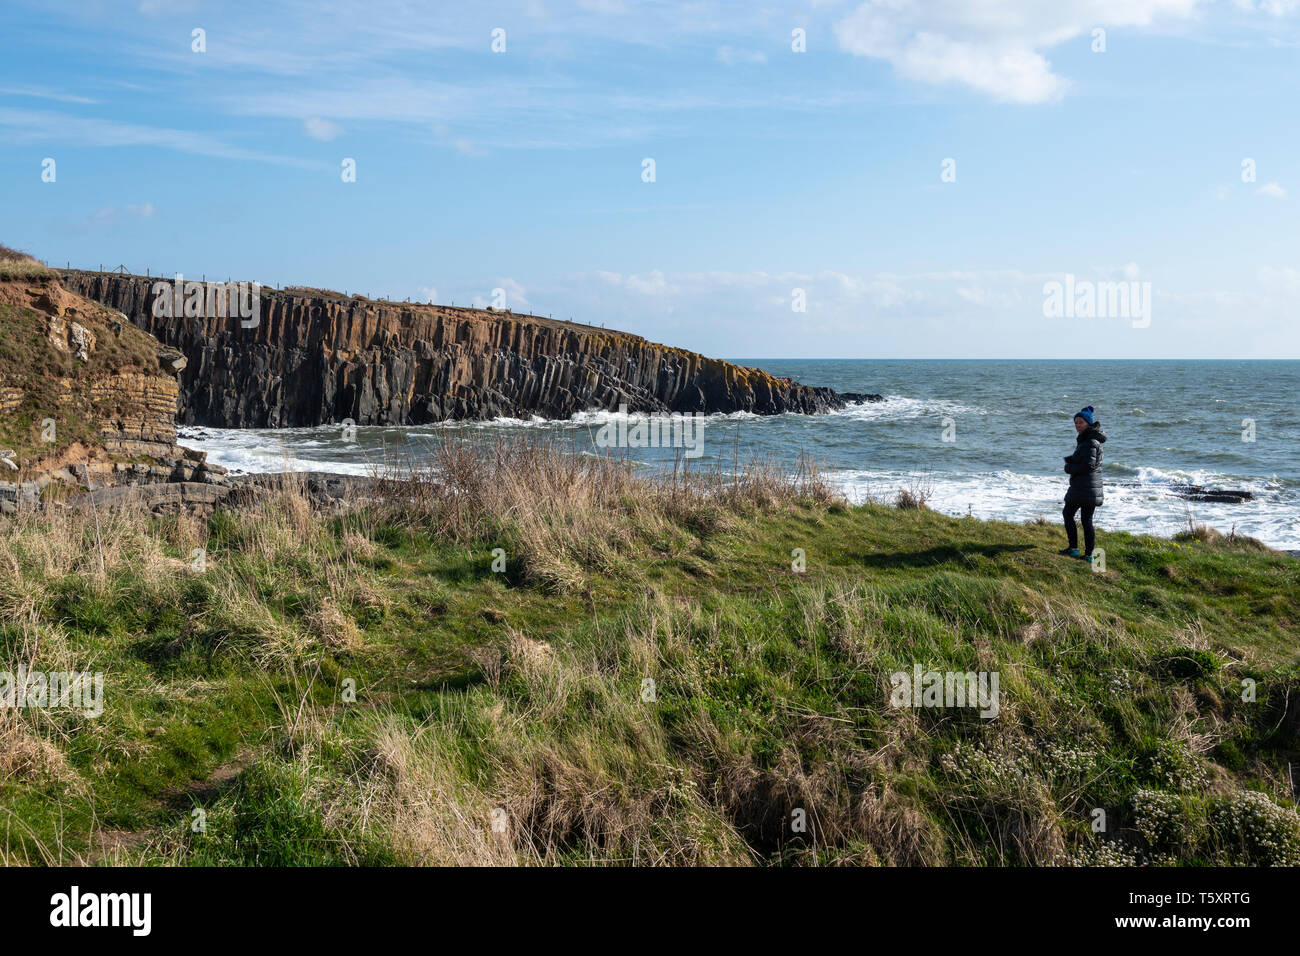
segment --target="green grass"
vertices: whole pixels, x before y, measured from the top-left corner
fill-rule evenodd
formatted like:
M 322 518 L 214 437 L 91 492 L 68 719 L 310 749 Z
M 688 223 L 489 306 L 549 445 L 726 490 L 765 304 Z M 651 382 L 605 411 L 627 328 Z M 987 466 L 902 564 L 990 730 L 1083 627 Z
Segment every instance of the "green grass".
M 55 558 L 44 557 L 33 527 L 0 529 L 0 563 L 12 560 L 26 589 L 0 606 L 0 659 L 105 672 L 107 703 L 97 720 L 48 711 L 9 728 L 39 759 L 0 764 L 0 808 L 7 861 L 310 865 L 398 863 L 722 863 L 799 864 L 1300 863 L 1300 835 L 1288 765 L 1300 766 L 1299 562 L 1240 542 L 1161 539 L 1100 532 L 1107 572 L 1055 554 L 1062 534 L 1053 527 L 976 521 L 875 505 L 853 508 L 792 498 L 761 507 L 729 507 L 705 522 L 697 512 L 669 511 L 643 522 L 642 504 L 610 504 L 607 540 L 572 579 L 534 574 L 522 525 L 507 517 L 449 536 L 430 521 L 378 511 L 318 518 L 288 501 L 260 516 L 219 513 L 203 528 L 158 519 L 115 526 L 109 556 L 97 559 L 92 528 L 60 529 L 73 543 Z M 891 708 L 889 675 L 919 665 L 939 671 L 997 671 L 1001 712 L 987 721 L 968 709 Z M 184 565 L 194 541 L 206 540 L 208 571 L 192 574 Z M 113 852 L 96 850 L 105 830 L 130 836 Z M 496 546 L 510 555 L 506 574 L 490 570 Z

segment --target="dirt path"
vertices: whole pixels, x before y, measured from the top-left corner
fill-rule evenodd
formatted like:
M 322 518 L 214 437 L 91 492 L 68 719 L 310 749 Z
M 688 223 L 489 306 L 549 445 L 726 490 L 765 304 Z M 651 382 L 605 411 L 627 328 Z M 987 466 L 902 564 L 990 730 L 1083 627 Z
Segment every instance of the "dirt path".
M 216 767 L 205 777 L 183 788 L 171 791 L 156 801 L 156 808 L 187 812 L 195 804 L 208 804 L 217 799 L 234 786 L 240 775 L 253 761 L 253 751 L 244 750 L 231 760 Z M 96 866 L 103 862 L 112 863 L 115 857 L 138 850 L 160 836 L 161 832 L 157 826 L 138 830 L 98 830 L 92 835 L 90 852 L 74 860 L 72 865 Z

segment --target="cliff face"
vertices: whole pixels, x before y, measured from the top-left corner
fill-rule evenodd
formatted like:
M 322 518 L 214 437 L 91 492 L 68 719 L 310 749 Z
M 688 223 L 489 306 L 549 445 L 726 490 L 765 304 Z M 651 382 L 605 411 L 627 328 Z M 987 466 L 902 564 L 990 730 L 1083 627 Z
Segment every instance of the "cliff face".
M 0 273 L 0 514 L 40 502 L 49 484 L 83 488 L 150 482 L 219 480 L 221 469 L 204 465 L 204 455 L 176 446 L 176 410 L 180 392 L 177 375 L 186 363 L 181 355 L 105 307 L 61 288 L 56 274 L 30 271 L 16 276 Z
M 615 331 L 512 313 L 374 301 L 313 291 L 261 289 L 258 323 L 220 316 L 209 300 L 200 315 L 178 318 L 155 316 L 155 278 L 75 272 L 64 273 L 64 286 L 126 315 L 132 322 L 182 353 L 188 363 L 179 373 L 181 423 L 229 427 L 304 427 L 352 419 L 357 424 L 417 424 L 448 419 L 480 419 L 500 416 L 564 418 L 588 409 L 692 412 L 815 413 L 876 396 L 841 396 L 828 389 L 789 383 L 768 374 Z

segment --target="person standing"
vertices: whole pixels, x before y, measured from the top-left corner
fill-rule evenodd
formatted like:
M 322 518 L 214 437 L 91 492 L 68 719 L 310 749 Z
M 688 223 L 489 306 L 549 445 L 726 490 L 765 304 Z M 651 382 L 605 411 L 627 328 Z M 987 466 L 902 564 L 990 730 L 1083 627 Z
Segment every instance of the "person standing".
M 1069 545 L 1059 552 L 1064 555 L 1080 557 L 1089 562 L 1094 559 L 1095 537 L 1093 521 L 1093 511 L 1104 503 L 1102 474 L 1103 446 L 1107 439 L 1095 417 L 1095 408 L 1090 405 L 1077 412 L 1073 420 L 1076 433 L 1076 446 L 1071 455 L 1065 457 L 1064 471 L 1070 476 L 1069 485 L 1064 502 L 1063 517 Z M 1084 551 L 1080 553 L 1074 517 L 1075 512 L 1079 513 L 1084 533 Z

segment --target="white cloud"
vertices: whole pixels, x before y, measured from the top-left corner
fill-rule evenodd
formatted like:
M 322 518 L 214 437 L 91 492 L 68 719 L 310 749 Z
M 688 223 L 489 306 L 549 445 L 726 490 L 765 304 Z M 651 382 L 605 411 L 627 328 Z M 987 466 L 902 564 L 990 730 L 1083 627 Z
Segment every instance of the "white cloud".
M 444 301 L 439 304 L 456 304 L 478 309 L 496 307 L 500 302 L 502 308 L 519 313 L 529 313 L 534 307 L 523 284 L 510 277 L 501 277 L 474 284 L 473 290 L 447 293 Z M 427 300 L 437 302 L 438 290 L 431 286 L 422 286 L 417 289 Z
M 1287 194 L 1284 188 L 1279 185 L 1276 181 L 1272 181 L 1263 185 L 1257 190 L 1257 194 L 1271 198 L 1279 199 L 1283 199 L 1287 198 Z
M 502 278 L 497 282 L 497 287 L 502 289 L 506 295 L 506 308 L 516 311 L 527 311 L 532 305 L 526 293 L 524 286 L 512 278 Z
M 1233 0 L 1233 6 L 1245 12 L 1260 12 L 1278 18 L 1282 18 L 1300 10 L 1300 0 Z
M 157 211 L 152 201 L 140 204 L 126 204 L 121 207 L 107 206 L 97 209 L 83 220 L 83 224 L 91 227 L 116 225 L 125 216 L 143 219 L 153 218 Z
M 1300 270 L 1289 268 L 1262 267 L 1257 270 L 1257 275 L 1261 284 L 1273 292 L 1300 298 Z
M 458 304 L 490 305 L 492 287 L 506 289 L 506 307 L 630 332 L 656 341 L 720 357 L 797 356 L 994 357 L 1060 357 L 1063 348 L 1080 357 L 1197 355 L 1206 356 L 1300 355 L 1291 317 L 1300 306 L 1300 271 L 1292 267 L 1262 268 L 1242 276 L 1222 275 L 1237 288 L 1176 289 L 1156 276 L 1145 278 L 1136 264 L 1099 267 L 1064 262 L 1059 272 L 1032 272 L 1015 269 L 958 269 L 911 273 L 818 271 L 589 271 L 528 282 L 527 294 L 518 280 L 483 278 L 457 287 L 474 289 L 449 296 Z M 1044 318 L 1044 282 L 1062 279 L 1068 271 L 1082 281 L 1152 281 L 1153 321 L 1149 328 L 1135 328 L 1128 319 L 1098 319 L 1087 327 Z M 792 309 L 796 288 L 804 291 L 806 312 Z
M 1187 19 L 1204 0 L 1007 0 L 978 3 L 947 0 L 916 4 L 910 0 L 868 0 L 836 25 L 835 32 L 841 47 L 853 54 L 888 61 L 904 78 L 937 86 L 964 85 L 1004 102 L 1031 104 L 1058 101 L 1068 89 L 1069 81 L 1054 73 L 1043 52 L 1101 27 L 1146 27 L 1162 19 Z
M 304 132 L 311 138 L 325 142 L 332 141 L 342 134 L 343 129 L 340 125 L 329 120 L 317 117 L 309 117 L 303 121 Z

